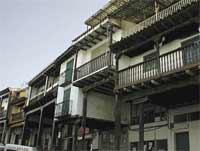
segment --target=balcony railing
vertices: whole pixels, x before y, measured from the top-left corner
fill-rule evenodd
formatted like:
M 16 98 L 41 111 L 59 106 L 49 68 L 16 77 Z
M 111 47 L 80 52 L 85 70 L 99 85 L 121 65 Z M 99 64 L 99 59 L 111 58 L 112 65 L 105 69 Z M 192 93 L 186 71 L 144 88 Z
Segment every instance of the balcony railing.
M 5 109 L 4 111 L 0 111 L 0 118 L 5 118 L 6 116 L 7 111 Z
M 200 0 L 180 0 L 180 1 L 163 10 L 157 14 L 154 15 L 141 22 L 135 26 L 136 27 L 131 30 L 133 31 L 130 31 L 124 34 L 124 37 L 129 36 L 131 34 L 136 33 L 146 28 L 147 28 L 152 25 L 159 21 L 165 19 L 163 18 L 167 18 L 167 17 L 176 13 L 181 10 L 185 7 L 192 4 L 193 2 L 197 2 Z
M 121 88 L 129 86 L 143 82 L 150 80 L 157 78 L 155 77 L 164 76 L 173 73 L 178 72 L 197 64 L 198 65 L 200 61 L 200 43 L 196 43 L 189 46 L 182 48 L 177 49 L 168 53 L 161 55 L 158 60 L 157 58 L 144 62 L 131 66 L 120 71 L 119 72 L 118 76 L 119 80 L 117 88 Z
M 55 117 L 59 117 L 69 115 L 72 113 L 72 102 L 73 101 L 70 100 L 66 101 L 56 104 L 55 111 Z
M 13 113 L 12 115 L 12 119 L 11 117 L 12 121 L 11 119 L 12 122 L 17 121 L 19 121 L 24 119 L 24 113 L 22 112 L 17 112 L 19 113 Z
M 81 79 L 82 78 L 90 74 L 97 72 L 97 71 L 107 67 L 113 65 L 113 54 L 108 52 L 105 53 L 93 59 L 77 68 L 75 72 L 75 80 Z

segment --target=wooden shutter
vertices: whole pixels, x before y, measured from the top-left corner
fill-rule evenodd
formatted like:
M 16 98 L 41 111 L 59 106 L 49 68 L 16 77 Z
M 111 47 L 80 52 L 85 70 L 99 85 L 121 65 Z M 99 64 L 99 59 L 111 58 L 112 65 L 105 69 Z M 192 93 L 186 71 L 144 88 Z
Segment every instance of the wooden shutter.
M 66 67 L 65 80 L 66 81 L 71 81 L 72 79 L 73 69 L 74 59 L 73 59 L 67 63 Z
M 70 95 L 71 89 L 68 89 L 64 91 L 63 103 L 62 112 L 63 113 L 67 113 L 65 114 L 69 113 L 69 107 L 70 103 L 69 105 L 70 101 Z

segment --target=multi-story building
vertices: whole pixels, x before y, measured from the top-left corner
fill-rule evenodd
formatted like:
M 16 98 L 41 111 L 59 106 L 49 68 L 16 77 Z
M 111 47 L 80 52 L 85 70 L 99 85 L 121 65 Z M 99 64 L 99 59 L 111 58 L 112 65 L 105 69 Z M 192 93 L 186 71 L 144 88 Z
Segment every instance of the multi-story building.
M 27 98 L 27 88 L 23 88 L 25 89 L 20 89 L 15 92 L 15 94 L 11 100 L 9 104 L 8 121 L 7 128 L 8 138 L 7 143 L 14 144 L 21 144 L 22 138 L 23 129 L 24 123 L 24 108 L 26 104 Z
M 118 13 L 110 12 L 110 17 L 120 17 L 130 23 L 131 26 L 122 28 L 121 40 L 112 45 L 111 51 L 116 54 L 117 76 L 115 90 L 120 96 L 118 102 L 127 102 L 130 107 L 129 129 L 128 134 L 129 149 L 143 151 L 152 150 L 189 151 L 196 151 L 200 147 L 198 142 L 200 139 L 200 129 L 199 124 L 200 120 L 199 95 L 199 78 L 200 56 L 199 13 L 199 0 L 185 0 L 167 1 L 163 0 L 158 2 L 153 3 L 150 1 L 129 1 L 125 8 L 122 6 Z M 100 12 L 93 16 L 94 21 L 99 16 L 103 16 Z M 118 109 L 122 113 L 127 110 Z M 110 8 L 115 6 L 110 2 Z M 121 126 L 117 126 L 119 131 Z M 106 13 L 106 10 L 101 11 Z M 118 117 L 120 120 L 120 113 Z
M 15 93 L 17 89 L 10 88 L 6 88 L 6 89 L 0 91 L 0 138 L 1 143 L 6 143 L 8 139 L 8 135 L 7 131 L 8 131 L 7 127 L 8 123 L 8 114 L 10 110 L 10 109 L 9 105 L 12 99 L 14 98 L 15 94 Z
M 46 68 L 36 76 L 28 83 L 29 87 L 29 89 L 28 100 L 25 109 L 25 123 L 23 131 L 23 135 L 22 144 L 24 145 L 33 146 L 38 148 L 42 150 L 48 150 L 50 149 L 53 124 L 55 104 L 57 96 L 58 83 L 59 75 L 59 66 L 57 66 L 54 61 Z

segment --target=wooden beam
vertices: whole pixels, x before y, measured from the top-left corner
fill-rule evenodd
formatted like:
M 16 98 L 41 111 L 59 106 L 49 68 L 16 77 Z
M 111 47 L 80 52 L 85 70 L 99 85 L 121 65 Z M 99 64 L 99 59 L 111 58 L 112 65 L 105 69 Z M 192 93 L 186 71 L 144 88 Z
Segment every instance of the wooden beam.
M 103 79 L 100 81 L 94 83 L 90 85 L 83 88 L 84 93 L 85 92 L 93 89 L 101 85 L 110 81 L 112 79 L 108 77 L 109 78 Z
M 163 85 L 157 86 L 159 87 L 143 90 L 130 94 L 127 94 L 129 95 L 123 97 L 123 101 L 129 101 L 139 98 L 146 96 L 152 95 L 158 93 L 162 93 L 166 91 L 170 91 L 170 90 L 179 88 L 184 87 L 191 85 L 195 85 L 200 84 L 200 79 L 199 81 L 200 75 L 196 75 L 198 76 L 188 78 L 183 80 L 178 80 L 173 82 L 169 82 Z
M 155 80 L 151 80 L 151 83 L 154 85 L 160 85 L 160 83 L 159 82 Z
M 193 72 L 190 70 L 186 70 L 185 73 L 190 76 L 194 76 L 194 72 Z

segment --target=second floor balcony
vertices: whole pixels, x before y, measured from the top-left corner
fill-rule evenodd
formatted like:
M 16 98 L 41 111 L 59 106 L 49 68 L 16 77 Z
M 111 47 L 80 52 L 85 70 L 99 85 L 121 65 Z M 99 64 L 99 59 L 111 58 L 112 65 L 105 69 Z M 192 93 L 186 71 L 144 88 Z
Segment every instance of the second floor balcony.
M 77 68 L 76 69 L 75 71 L 74 84 L 75 85 L 79 87 L 83 87 L 88 85 L 89 84 L 99 81 L 110 76 L 112 76 L 113 72 L 115 69 L 114 60 L 114 56 L 112 53 L 108 52 L 105 53 L 93 59 Z
M 199 43 L 194 43 L 186 47 L 179 48 L 168 53 L 162 55 L 153 59 L 131 66 L 120 71 L 119 70 L 118 77 L 118 84 L 115 89 L 133 89 L 135 86 L 144 84 L 145 83 L 154 81 L 167 77 L 171 76 L 175 74 L 184 73 L 192 75 L 197 72 L 198 72 L 200 63 L 200 43 L 198 42 Z

